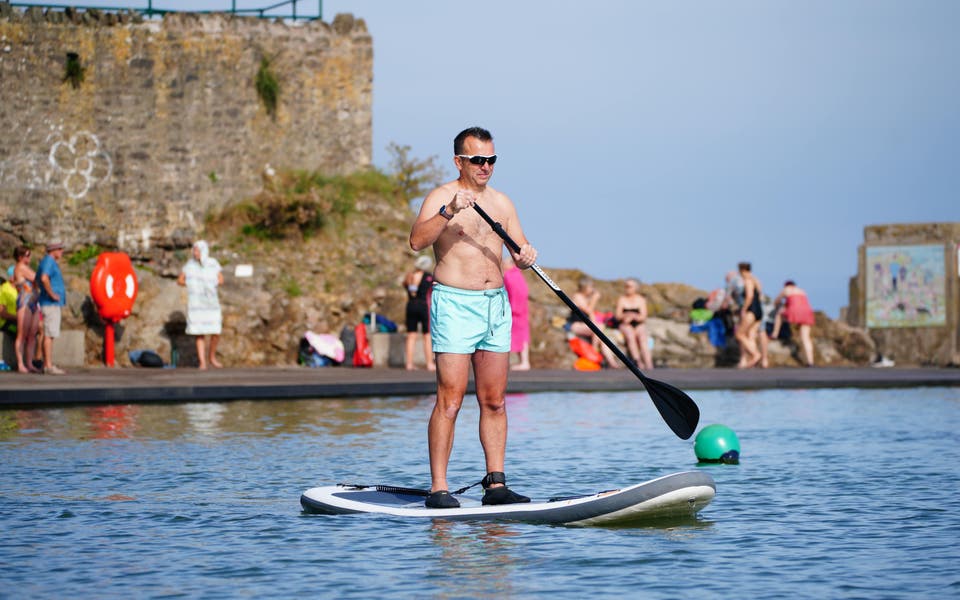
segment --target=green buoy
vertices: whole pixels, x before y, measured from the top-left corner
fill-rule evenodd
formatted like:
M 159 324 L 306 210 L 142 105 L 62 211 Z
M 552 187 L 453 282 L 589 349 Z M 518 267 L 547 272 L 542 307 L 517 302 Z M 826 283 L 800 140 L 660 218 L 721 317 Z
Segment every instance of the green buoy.
M 694 448 L 698 460 L 703 463 L 739 464 L 740 443 L 734 431 L 725 425 L 719 424 L 712 424 L 702 429 L 696 436 Z

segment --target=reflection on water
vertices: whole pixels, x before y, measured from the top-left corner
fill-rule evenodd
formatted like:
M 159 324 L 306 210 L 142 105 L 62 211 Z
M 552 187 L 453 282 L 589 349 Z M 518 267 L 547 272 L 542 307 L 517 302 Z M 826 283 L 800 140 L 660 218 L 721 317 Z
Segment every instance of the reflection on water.
M 514 597 L 513 580 L 515 564 L 511 557 L 516 544 L 513 539 L 520 535 L 510 525 L 494 523 L 435 521 L 430 525 L 430 539 L 440 551 L 439 560 L 429 566 L 426 576 L 440 588 L 442 597 L 460 597 L 473 596 L 481 590 L 468 586 L 464 582 L 485 582 L 481 594 L 485 597 Z
M 191 436 L 212 437 L 236 434 L 274 436 L 309 433 L 358 436 L 379 434 L 397 414 L 407 411 L 420 411 L 428 416 L 434 399 L 427 397 L 414 397 L 405 399 L 349 399 L 205 402 L 176 404 L 112 405 L 12 411 L 0 411 L 0 438 L 29 438 L 33 436 L 44 439 L 106 439 L 111 438 L 168 440 Z
M 224 416 L 228 411 L 227 407 L 224 403 L 204 402 L 202 403 L 192 403 L 184 404 L 183 408 L 187 416 L 188 421 L 194 433 L 202 435 L 214 436 L 221 433 L 220 424 Z
M 141 407 L 130 405 L 109 405 L 83 408 L 86 415 L 86 422 L 91 436 L 97 439 L 122 438 L 130 438 L 134 436 L 137 425 L 137 415 Z

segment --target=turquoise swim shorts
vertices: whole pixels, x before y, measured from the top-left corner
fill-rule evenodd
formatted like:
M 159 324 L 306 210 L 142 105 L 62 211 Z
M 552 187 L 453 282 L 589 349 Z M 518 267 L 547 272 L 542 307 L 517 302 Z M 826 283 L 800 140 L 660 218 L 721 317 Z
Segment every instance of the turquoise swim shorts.
M 438 353 L 472 354 L 477 350 L 496 352 L 510 352 L 512 316 L 505 288 L 482 290 L 463 290 L 434 282 L 431 295 L 430 326 L 432 350 Z

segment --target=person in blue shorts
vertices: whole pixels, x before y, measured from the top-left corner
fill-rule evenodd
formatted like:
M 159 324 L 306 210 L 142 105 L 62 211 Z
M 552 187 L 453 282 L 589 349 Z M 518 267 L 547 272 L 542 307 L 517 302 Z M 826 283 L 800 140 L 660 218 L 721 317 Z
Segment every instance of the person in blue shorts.
M 480 440 L 485 454 L 484 504 L 503 504 L 529 502 L 528 498 L 506 488 L 504 470 L 507 433 L 506 393 L 511 337 L 511 311 L 504 286 L 501 265 L 503 241 L 472 207 L 479 204 L 520 246 L 520 253 L 510 253 L 518 267 L 525 270 L 535 263 L 537 254 L 524 235 L 514 204 L 507 196 L 488 185 L 497 158 L 491 133 L 483 128 L 473 127 L 460 132 L 454 140 L 454 164 L 459 173 L 458 178 L 442 185 L 427 195 L 411 230 L 410 247 L 418 252 L 432 244 L 436 261 L 430 311 L 432 349 L 436 356 L 437 398 L 428 424 L 428 439 L 431 475 L 431 491 L 424 504 L 433 508 L 456 508 L 460 504 L 448 491 L 447 470 L 453 444 L 456 420 L 467 388 L 469 372 L 473 370 L 480 412 Z

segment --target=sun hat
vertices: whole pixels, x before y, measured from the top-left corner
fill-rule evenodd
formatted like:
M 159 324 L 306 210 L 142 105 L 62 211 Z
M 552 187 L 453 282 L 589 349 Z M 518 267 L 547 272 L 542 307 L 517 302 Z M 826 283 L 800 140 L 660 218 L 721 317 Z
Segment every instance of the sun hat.
M 48 242 L 45 249 L 49 252 L 64 249 L 64 245 L 62 241 L 58 240 Z

